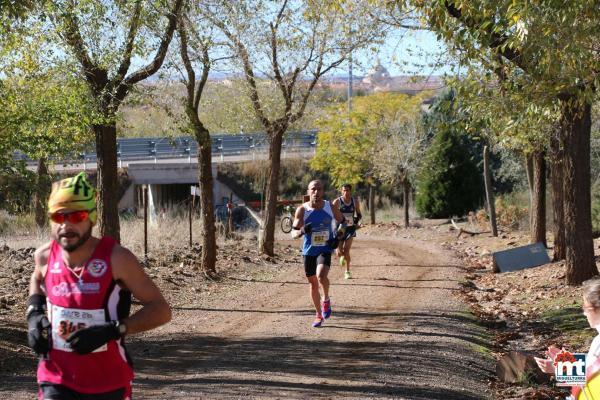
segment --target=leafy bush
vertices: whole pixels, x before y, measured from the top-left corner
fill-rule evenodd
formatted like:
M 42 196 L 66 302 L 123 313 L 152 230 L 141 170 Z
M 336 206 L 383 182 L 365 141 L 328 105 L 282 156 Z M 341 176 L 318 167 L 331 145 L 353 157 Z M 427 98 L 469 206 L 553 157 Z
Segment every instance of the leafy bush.
M 16 214 L 30 211 L 32 203 L 33 196 L 36 186 L 36 177 L 35 173 L 26 169 L 24 165 L 9 166 L 0 171 L 0 208 L 7 211 L 11 214 Z
M 502 196 L 495 199 L 495 205 L 497 220 L 498 224 L 513 229 L 517 229 L 523 226 L 529 215 L 527 205 L 523 206 L 515 196 L 505 195 L 507 196 Z
M 463 215 L 469 210 L 475 209 L 481 204 L 484 193 L 484 187 L 482 173 L 473 160 L 466 142 L 470 141 L 466 135 L 461 133 L 456 129 L 449 126 L 437 132 L 427 152 L 423 167 L 420 172 L 418 179 L 418 187 L 416 201 L 417 210 L 423 216 L 430 218 L 438 218 L 451 217 L 455 215 Z
M 484 195 L 484 187 L 482 173 L 482 167 L 477 165 L 481 155 L 481 143 L 468 136 L 465 132 L 465 122 L 470 119 L 460 108 L 454 91 L 450 90 L 441 95 L 434 104 L 430 112 L 423 116 L 424 129 L 431 141 L 417 176 L 417 190 L 415 202 L 417 210 L 422 216 L 430 218 L 443 218 L 465 215 L 467 211 L 477 209 L 482 202 Z

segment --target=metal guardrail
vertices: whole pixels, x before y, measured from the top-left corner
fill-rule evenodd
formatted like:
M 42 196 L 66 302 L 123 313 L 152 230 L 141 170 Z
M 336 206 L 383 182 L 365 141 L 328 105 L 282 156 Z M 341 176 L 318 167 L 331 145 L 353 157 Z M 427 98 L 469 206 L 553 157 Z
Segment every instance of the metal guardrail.
M 198 151 L 198 144 L 191 135 L 171 138 L 159 137 L 137 138 L 123 138 L 117 139 L 117 158 L 121 161 L 168 159 L 179 158 L 196 158 Z M 213 156 L 227 156 L 250 153 L 254 151 L 261 152 L 268 151 L 268 144 L 267 135 L 260 134 L 211 135 Z M 285 135 L 282 146 L 283 150 L 294 151 L 315 147 L 317 130 L 290 132 Z M 88 151 L 80 154 L 72 160 L 60 160 L 64 162 L 97 162 L 97 157 L 95 151 Z M 35 161 L 29 159 L 22 153 L 16 152 L 14 156 L 15 160 Z

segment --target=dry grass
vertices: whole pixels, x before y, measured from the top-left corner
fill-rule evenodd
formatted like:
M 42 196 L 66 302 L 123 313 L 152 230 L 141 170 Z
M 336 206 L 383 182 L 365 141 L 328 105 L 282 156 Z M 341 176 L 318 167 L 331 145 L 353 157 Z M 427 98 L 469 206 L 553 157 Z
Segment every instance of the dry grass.
M 35 223 L 33 214 L 14 215 L 8 214 L 5 210 L 0 210 L 0 244 L 5 244 L 12 248 L 19 248 L 38 247 L 46 240 L 48 230 L 45 228 L 39 228 Z
M 378 223 L 401 222 L 403 223 L 404 219 L 404 208 L 400 205 L 392 202 L 387 198 L 382 198 L 382 207 L 376 209 L 376 220 Z M 365 201 L 361 201 L 361 209 L 363 217 L 363 224 L 370 221 L 370 210 Z M 414 206 L 414 203 L 409 203 L 409 218 L 411 222 L 421 218 L 418 214 Z
M 50 239 L 50 232 L 49 227 L 39 228 L 35 225 L 32 215 L 12 216 L 0 210 L 0 244 L 5 244 L 14 249 L 38 247 Z M 148 225 L 148 251 L 150 256 L 161 249 L 170 248 L 189 248 L 189 221 L 187 217 L 169 216 L 163 219 L 158 219 L 156 223 Z M 121 243 L 139 257 L 143 255 L 144 247 L 144 221 L 140 218 L 121 218 L 120 222 L 121 232 Z M 194 218 L 192 222 L 192 239 L 194 244 L 200 243 L 203 230 L 200 218 Z M 219 246 L 226 244 L 223 225 L 217 223 L 217 242 Z M 250 231 L 235 232 L 240 239 L 255 240 L 258 232 Z M 99 232 L 96 226 L 93 231 L 94 236 L 99 236 Z

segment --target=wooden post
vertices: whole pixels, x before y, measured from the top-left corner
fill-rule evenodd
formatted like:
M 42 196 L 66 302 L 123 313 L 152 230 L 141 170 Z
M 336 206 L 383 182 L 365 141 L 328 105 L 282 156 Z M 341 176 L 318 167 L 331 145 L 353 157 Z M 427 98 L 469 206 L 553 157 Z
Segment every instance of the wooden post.
M 370 216 L 370 220 L 371 224 L 375 224 L 376 223 L 375 210 L 375 189 L 373 184 L 372 184 L 370 185 L 369 186 L 369 202 Z
M 230 193 L 228 208 L 228 226 L 229 236 L 233 235 L 234 228 L 233 219 L 233 192 Z
M 404 222 L 405 228 L 409 228 L 410 227 L 409 216 L 409 207 L 410 195 L 411 185 L 409 180 L 406 176 L 403 180 L 403 191 L 404 213 Z
M 488 206 L 488 210 L 490 217 L 491 230 L 494 237 L 498 237 L 497 229 L 495 209 L 494 199 L 493 194 L 491 180 L 491 174 L 489 164 L 489 149 L 487 145 L 484 148 L 484 178 L 486 195 Z
M 143 185 L 143 194 L 144 216 L 144 260 L 147 260 L 148 254 L 148 240 L 147 242 L 148 236 L 148 187 L 147 185 Z
M 193 202 L 194 204 L 195 194 L 193 193 L 192 192 L 191 197 L 189 204 L 189 247 L 192 248 L 192 216 L 194 208 Z M 193 185 L 191 191 L 195 191 L 195 187 Z

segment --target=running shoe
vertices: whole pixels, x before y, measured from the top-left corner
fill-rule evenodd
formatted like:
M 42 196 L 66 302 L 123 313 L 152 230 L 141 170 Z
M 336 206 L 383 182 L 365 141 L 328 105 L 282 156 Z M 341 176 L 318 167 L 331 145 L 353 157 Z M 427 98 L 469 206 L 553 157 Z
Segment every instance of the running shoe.
M 322 315 L 319 315 L 317 314 L 314 321 L 313 320 L 312 327 L 320 327 L 322 324 L 324 319 Z
M 331 314 L 332 310 L 331 309 L 330 299 L 329 299 L 322 301 L 322 314 L 325 319 L 329 318 Z
M 345 263 L 345 259 L 344 256 L 340 256 L 339 259 L 340 266 L 344 267 Z
M 346 270 L 344 276 L 345 279 L 351 279 L 352 277 L 352 276 L 349 270 Z

